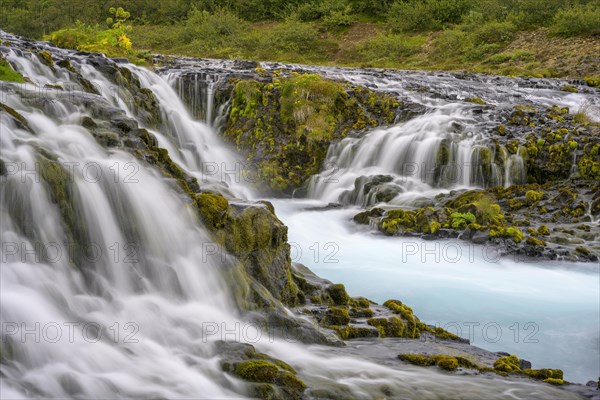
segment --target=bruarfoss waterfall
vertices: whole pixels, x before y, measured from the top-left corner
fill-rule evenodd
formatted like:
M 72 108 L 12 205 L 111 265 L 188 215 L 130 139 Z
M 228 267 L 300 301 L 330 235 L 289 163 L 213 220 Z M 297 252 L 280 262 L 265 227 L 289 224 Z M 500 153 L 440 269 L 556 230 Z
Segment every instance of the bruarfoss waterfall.
M 307 385 L 306 398 L 321 398 L 318 393 L 336 393 L 339 398 L 437 399 L 441 398 L 532 399 L 577 399 L 573 393 L 523 379 L 508 381 L 499 376 L 455 376 L 429 368 L 380 362 L 387 349 L 373 346 L 373 352 L 360 346 L 335 347 L 318 344 L 307 345 L 266 332 L 265 328 L 253 323 L 254 312 L 241 311 L 233 295 L 236 290 L 228 273 L 238 261 L 222 250 L 217 258 L 206 251 L 217 247 L 172 176 L 184 176 L 191 188 L 195 184 L 243 202 L 260 196 L 237 176 L 240 159 L 216 134 L 228 106 L 227 99 L 214 100 L 213 85 L 225 78 L 208 69 L 187 76 L 170 71 L 155 72 L 103 56 L 59 49 L 44 43 L 23 42 L 17 37 L 1 33 L 13 46 L 0 46 L 1 53 L 29 81 L 23 84 L 2 83 L 1 100 L 1 287 L 0 397 L 4 399 L 31 398 L 111 399 L 116 398 L 223 399 L 251 397 L 247 384 L 221 368 L 226 355 L 221 341 L 250 343 L 260 352 L 286 361 Z M 327 159 L 332 169 L 325 168 L 311 183 L 310 193 L 314 198 L 360 205 L 378 201 L 352 192 L 359 176 L 390 175 L 396 203 L 427 195 L 436 188 L 505 185 L 522 180 L 520 156 L 514 155 L 489 169 L 503 150 L 490 148 L 483 142 L 485 117 L 470 112 L 474 105 L 439 104 L 414 119 L 388 128 L 377 129 L 362 138 L 347 138 L 330 147 Z M 170 165 L 164 155 L 157 161 L 143 151 L 142 141 L 164 148 L 176 166 L 168 177 L 156 165 Z M 474 164 L 455 178 L 450 164 L 470 161 Z M 51 66 L 26 47 L 49 53 L 55 61 Z M 328 176 L 334 176 L 337 183 L 322 185 Z M 359 75 L 347 79 L 365 79 Z

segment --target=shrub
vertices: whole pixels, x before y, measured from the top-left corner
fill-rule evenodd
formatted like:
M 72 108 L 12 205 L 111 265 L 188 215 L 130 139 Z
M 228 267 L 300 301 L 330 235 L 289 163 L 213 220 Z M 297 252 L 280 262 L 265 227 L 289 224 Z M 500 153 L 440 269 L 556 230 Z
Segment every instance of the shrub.
M 389 27 L 395 32 L 423 32 L 438 29 L 440 26 L 439 22 L 435 19 L 428 2 L 414 2 L 410 3 L 400 2 L 395 2 L 390 8 L 387 17 Z
M 350 14 L 351 9 L 344 1 L 334 0 L 323 0 L 319 1 L 316 1 L 304 3 L 299 6 L 296 11 L 296 15 L 299 20 L 304 22 L 320 20 L 337 13 Z
M 511 22 L 500 22 L 493 21 L 480 25 L 462 25 L 456 28 L 445 30 L 435 42 L 436 52 L 440 58 L 456 58 L 462 61 L 471 61 L 483 59 L 493 54 L 502 51 L 514 39 L 516 32 L 516 28 Z
M 552 19 L 555 14 L 564 3 L 564 0 L 513 0 L 513 4 L 508 7 L 512 10 L 516 10 L 507 16 L 507 19 L 517 26 L 518 28 L 523 30 L 534 29 L 535 27 L 547 25 L 552 22 Z
M 393 34 L 387 35 L 382 34 L 358 43 L 357 50 L 362 58 L 371 61 L 383 61 L 381 60 L 397 61 L 402 58 L 408 57 L 419 52 L 426 39 L 420 36 L 412 37 L 400 34 Z
M 551 28 L 553 34 L 567 37 L 571 36 L 586 35 L 591 36 L 596 35 L 600 35 L 600 2 L 595 1 L 585 5 L 579 4 L 567 9 L 560 9 L 555 16 Z
M 469 0 L 428 0 L 427 2 L 431 13 L 436 21 L 441 24 L 456 24 L 460 23 L 464 15 L 465 15 L 473 8 L 473 1 Z
M 271 41 L 273 47 L 280 50 L 294 52 L 309 52 L 313 50 L 317 47 L 318 33 L 314 26 L 307 23 L 303 23 L 296 19 L 290 18 L 283 23 L 277 26 L 275 30 L 272 32 Z
M 181 40 L 187 43 L 193 42 L 198 47 L 205 50 L 213 50 L 217 48 L 229 45 L 238 39 L 239 35 L 245 31 L 248 24 L 230 11 L 223 9 L 217 9 L 213 14 L 206 11 L 192 10 L 186 22 L 183 30 Z
M 353 21 L 351 14 L 351 10 L 348 6 L 346 9 L 334 11 L 323 18 L 323 24 L 327 30 L 334 30 L 346 27 L 351 26 Z

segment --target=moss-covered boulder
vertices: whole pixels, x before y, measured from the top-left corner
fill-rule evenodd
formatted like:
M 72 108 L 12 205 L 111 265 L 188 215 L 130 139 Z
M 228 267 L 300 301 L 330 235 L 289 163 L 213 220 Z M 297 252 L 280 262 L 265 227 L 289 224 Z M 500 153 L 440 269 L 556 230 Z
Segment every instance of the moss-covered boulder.
M 290 247 L 287 241 L 287 228 L 277 217 L 268 206 L 262 203 L 229 202 L 223 196 L 212 193 L 203 193 L 196 196 L 194 202 L 202 219 L 216 241 L 230 254 L 236 257 L 243 267 L 246 277 L 262 286 L 276 299 L 288 305 L 294 305 L 299 302 L 297 286 L 292 277 L 291 268 Z M 246 298 L 247 306 L 251 307 L 260 296 L 254 287 L 253 282 L 249 282 L 249 290 L 241 296 Z
M 221 359 L 221 366 L 223 370 L 247 382 L 250 395 L 256 398 L 268 400 L 277 399 L 301 399 L 307 387 L 305 383 L 297 377 L 297 373 L 295 369 L 285 362 L 265 354 L 256 352 L 255 348 L 248 344 L 232 342 L 217 342 L 215 350 Z
M 227 124 L 223 132 L 224 138 L 235 145 L 239 151 L 246 155 L 248 161 L 256 170 L 262 188 L 277 194 L 289 194 L 304 183 L 307 178 L 317 173 L 325 157 L 329 145 L 332 141 L 345 137 L 349 132 L 362 130 L 371 127 L 393 123 L 401 103 L 389 95 L 374 92 L 362 87 L 352 87 L 346 84 L 325 79 L 315 74 L 292 74 L 286 77 L 273 76 L 259 80 L 232 80 L 232 105 Z

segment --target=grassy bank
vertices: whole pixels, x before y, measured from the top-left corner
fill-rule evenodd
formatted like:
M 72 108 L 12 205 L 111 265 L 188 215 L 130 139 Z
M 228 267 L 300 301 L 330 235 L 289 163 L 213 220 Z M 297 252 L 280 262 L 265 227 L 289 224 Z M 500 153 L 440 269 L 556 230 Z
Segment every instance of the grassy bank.
M 396 0 L 313 0 L 306 2 L 295 0 L 164 0 L 157 2 L 138 0 L 110 0 L 87 8 L 85 0 L 71 0 L 68 6 L 61 1 L 7 0 L 1 27 L 8 31 L 36 38 L 43 37 L 63 47 L 104 52 L 111 56 L 128 57 L 143 64 L 145 52 L 217 58 L 233 58 L 313 64 L 407 69 L 460 70 L 506 75 L 582 78 L 600 77 L 600 0 Z
M 593 37 L 558 37 L 552 34 L 548 28 L 541 28 L 531 31 L 511 31 L 504 36 L 502 26 L 482 27 L 469 31 L 462 27 L 449 30 L 424 33 L 388 33 L 386 25 L 369 22 L 355 22 L 347 28 L 334 32 L 320 32 L 317 28 L 303 24 L 296 26 L 288 22 L 265 22 L 249 25 L 239 37 L 215 46 L 197 42 L 165 41 L 165 36 L 177 36 L 179 27 L 171 25 L 149 25 L 133 26 L 131 37 L 138 47 L 156 53 L 213 58 L 234 58 L 322 65 L 408 69 L 415 70 L 440 70 L 477 72 L 511 76 L 558 77 L 580 78 L 600 76 L 600 62 L 597 54 L 600 47 L 600 39 Z M 491 43 L 493 48 L 485 48 Z

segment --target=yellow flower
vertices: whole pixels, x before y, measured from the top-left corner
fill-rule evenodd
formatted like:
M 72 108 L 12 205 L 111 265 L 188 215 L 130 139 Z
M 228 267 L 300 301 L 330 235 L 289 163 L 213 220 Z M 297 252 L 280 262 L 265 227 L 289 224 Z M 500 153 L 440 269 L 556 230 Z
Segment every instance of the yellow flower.
M 132 42 L 131 44 L 131 40 L 124 34 L 120 34 L 122 35 L 118 36 L 118 40 L 124 48 L 128 49 L 131 48 Z

